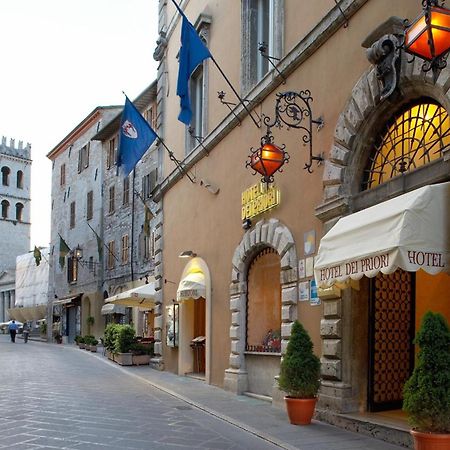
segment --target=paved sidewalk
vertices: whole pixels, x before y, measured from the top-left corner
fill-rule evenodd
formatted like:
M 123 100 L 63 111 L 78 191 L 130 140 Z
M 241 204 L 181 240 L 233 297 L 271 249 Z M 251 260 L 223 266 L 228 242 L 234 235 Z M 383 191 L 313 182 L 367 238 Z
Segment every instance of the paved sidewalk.
M 90 354 L 100 359 L 113 368 L 145 382 L 196 408 L 239 428 L 264 439 L 268 442 L 285 449 L 318 450 L 397 450 L 405 448 L 369 437 L 341 429 L 315 420 L 310 426 L 295 426 L 290 424 L 285 412 L 273 407 L 267 402 L 245 396 L 240 396 L 227 392 L 220 388 L 209 385 L 200 380 L 175 375 L 169 372 L 158 371 L 147 366 L 122 367 L 110 361 L 101 352 Z

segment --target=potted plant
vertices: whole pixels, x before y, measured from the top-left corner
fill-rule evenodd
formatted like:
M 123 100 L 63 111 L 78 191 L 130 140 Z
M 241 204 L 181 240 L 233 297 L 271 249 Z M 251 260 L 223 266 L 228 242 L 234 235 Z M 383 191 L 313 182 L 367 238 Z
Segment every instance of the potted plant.
M 288 394 L 285 398 L 288 415 L 291 423 L 297 425 L 305 425 L 310 424 L 314 411 L 317 400 L 317 395 L 320 385 L 320 360 L 313 352 L 313 344 L 307 332 L 299 322 L 295 321 L 292 327 L 291 336 L 286 351 L 281 363 L 279 381 L 278 379 L 279 387 Z
M 77 344 L 80 349 L 84 348 L 84 338 L 80 335 L 76 335 L 74 339 L 75 343 Z
M 148 365 L 153 354 L 153 343 L 147 344 L 137 343 L 133 343 L 130 348 L 132 355 L 132 365 Z
M 424 316 L 420 329 L 416 336 L 414 343 L 419 346 L 416 365 L 410 378 L 405 384 L 403 394 L 403 408 L 409 415 L 409 420 L 414 428 L 411 432 L 417 450 L 450 450 L 450 329 L 446 320 L 441 314 L 428 311 Z
M 114 361 L 121 365 L 132 365 L 132 353 L 130 352 L 132 344 L 134 343 L 135 331 L 133 327 L 129 325 L 118 325 L 115 335 L 114 350 Z
M 91 328 L 94 324 L 95 322 L 95 318 L 93 316 L 89 316 L 86 318 L 86 322 L 88 327 L 88 331 L 89 333 L 91 332 Z
M 104 341 L 105 353 L 109 360 L 114 360 L 114 353 L 116 336 L 118 332 L 118 329 L 119 325 L 117 324 L 112 323 L 107 325 L 104 332 Z
M 97 352 L 97 346 L 99 341 L 94 337 L 93 336 L 90 342 L 90 351 L 93 352 Z

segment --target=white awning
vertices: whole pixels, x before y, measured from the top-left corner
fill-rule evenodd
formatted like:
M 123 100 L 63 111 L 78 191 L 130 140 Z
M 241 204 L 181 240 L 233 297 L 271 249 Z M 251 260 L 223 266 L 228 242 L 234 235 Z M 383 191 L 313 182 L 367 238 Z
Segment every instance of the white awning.
M 201 297 L 206 298 L 206 292 L 205 277 L 203 272 L 197 271 L 195 272 L 190 272 L 181 280 L 177 290 L 177 301 L 181 301 L 191 299 L 197 299 Z
M 72 296 L 64 297 L 53 300 L 53 305 L 62 305 L 66 304 L 71 303 L 76 299 L 80 297 L 81 297 L 82 294 L 78 294 L 74 296 Z
M 143 285 L 123 292 L 114 296 L 107 298 L 104 302 L 131 307 L 153 308 L 155 305 L 155 299 L 156 293 L 153 282 Z
M 117 304 L 111 303 L 107 303 L 102 306 L 101 310 L 101 314 L 103 315 L 114 314 L 120 314 L 125 315 L 125 306 Z
M 340 219 L 321 241 L 314 269 L 316 281 L 321 288 L 350 279 L 358 280 L 364 275 L 372 278 L 379 272 L 387 274 L 392 273 L 398 268 L 413 272 L 421 269 L 430 274 L 450 271 L 450 182 L 423 187 Z
M 20 307 L 8 309 L 8 313 L 10 317 L 21 320 L 25 322 L 35 320 L 40 320 L 46 318 L 47 312 L 47 305 L 38 305 L 36 306 L 24 307 Z

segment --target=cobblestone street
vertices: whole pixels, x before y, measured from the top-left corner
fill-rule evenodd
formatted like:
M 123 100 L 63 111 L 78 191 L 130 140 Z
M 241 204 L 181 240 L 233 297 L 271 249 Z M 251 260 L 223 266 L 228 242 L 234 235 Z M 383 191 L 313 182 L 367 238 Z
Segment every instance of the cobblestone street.
M 264 449 L 278 448 L 268 442 L 218 419 L 136 379 L 125 374 L 90 354 L 70 347 L 44 344 L 31 341 L 25 345 L 20 337 L 15 344 L 9 342 L 9 336 L 0 335 L 0 363 L 1 371 L 0 394 L 0 449 L 39 449 L 48 448 L 93 450 L 98 448 L 127 449 Z

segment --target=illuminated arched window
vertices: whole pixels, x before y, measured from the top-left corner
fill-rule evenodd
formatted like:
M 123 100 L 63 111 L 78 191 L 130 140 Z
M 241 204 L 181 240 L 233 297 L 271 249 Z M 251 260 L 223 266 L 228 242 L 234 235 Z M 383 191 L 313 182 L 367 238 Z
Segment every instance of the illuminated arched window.
M 406 172 L 410 172 L 443 156 L 443 150 L 450 145 L 450 121 L 447 111 L 441 106 L 430 100 L 425 99 L 418 103 L 411 104 L 392 120 L 386 124 L 374 146 L 365 171 L 362 190 L 373 188 L 393 178 Z

